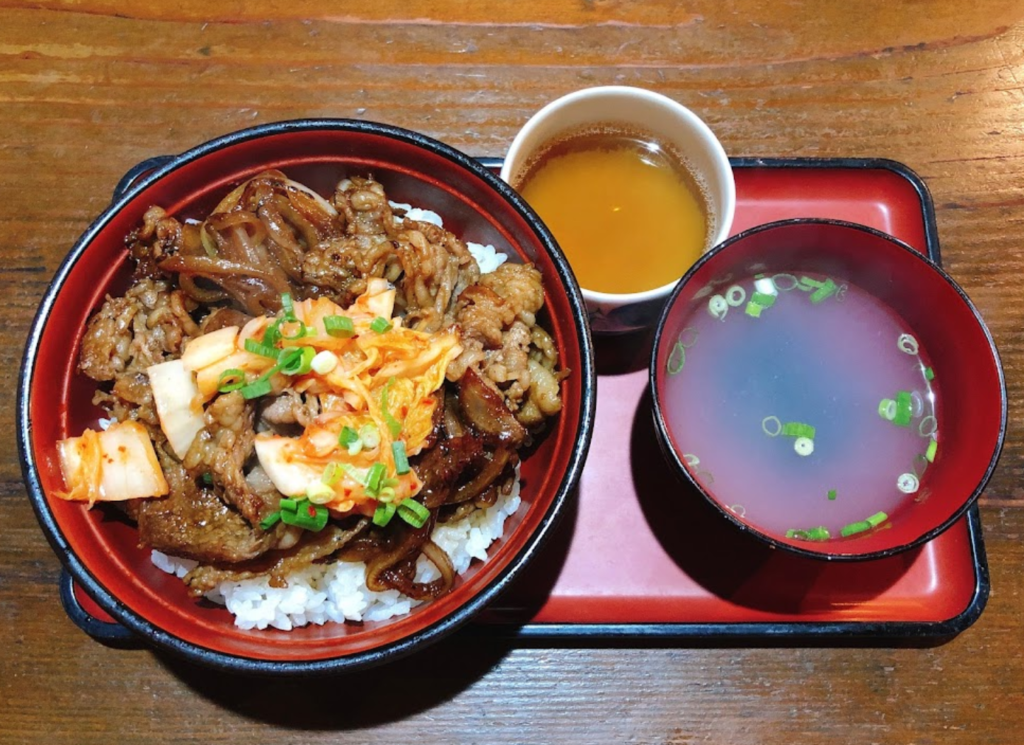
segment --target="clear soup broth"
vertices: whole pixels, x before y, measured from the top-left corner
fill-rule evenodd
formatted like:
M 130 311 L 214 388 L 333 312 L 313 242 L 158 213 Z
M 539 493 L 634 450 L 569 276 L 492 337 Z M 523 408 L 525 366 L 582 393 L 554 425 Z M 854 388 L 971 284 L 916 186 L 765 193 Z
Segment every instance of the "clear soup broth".
M 582 287 L 594 291 L 618 294 L 652 290 L 678 280 L 707 248 L 714 227 L 702 189 L 679 156 L 650 135 L 632 130 L 596 127 L 569 133 L 541 149 L 511 181 L 546 223 L 562 247 Z
M 871 530 L 883 530 L 894 514 L 927 496 L 927 470 L 939 455 L 939 422 L 930 359 L 900 317 L 862 289 L 819 274 L 756 275 L 701 291 L 667 360 L 663 407 L 673 435 L 691 470 L 730 509 L 765 532 L 804 541 L 838 540 Z

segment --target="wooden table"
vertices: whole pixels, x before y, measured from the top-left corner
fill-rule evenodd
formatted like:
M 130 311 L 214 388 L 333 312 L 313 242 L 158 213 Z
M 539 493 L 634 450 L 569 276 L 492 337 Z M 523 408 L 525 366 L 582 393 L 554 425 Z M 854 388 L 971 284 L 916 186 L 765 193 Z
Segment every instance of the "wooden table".
M 1019 0 L 826 3 L 521 0 L 515 3 L 401 1 L 252 3 L 8 0 L 0 10 L 0 290 L 6 310 L 1 326 L 0 495 L 0 740 L 15 742 L 419 742 L 928 743 L 1015 743 L 1024 739 L 1024 518 L 1022 398 L 1024 387 L 1024 9 Z M 1010 403 L 1010 423 L 1001 463 L 980 503 L 993 584 L 989 605 L 975 625 L 945 645 L 929 648 L 696 648 L 557 644 L 548 647 L 457 636 L 424 654 L 355 679 L 251 681 L 197 669 L 159 653 L 104 648 L 69 622 L 57 599 L 58 564 L 35 521 L 23 487 L 14 436 L 15 379 L 26 333 L 39 299 L 67 248 L 106 204 L 121 173 L 149 155 L 178 152 L 222 133 L 262 122 L 301 117 L 355 117 L 418 129 L 475 155 L 501 155 L 526 117 L 546 102 L 578 87 L 614 83 L 652 88 L 695 108 L 716 131 L 730 154 L 752 156 L 879 156 L 904 162 L 923 176 L 934 198 L 945 267 L 968 291 L 989 324 L 1003 356 Z

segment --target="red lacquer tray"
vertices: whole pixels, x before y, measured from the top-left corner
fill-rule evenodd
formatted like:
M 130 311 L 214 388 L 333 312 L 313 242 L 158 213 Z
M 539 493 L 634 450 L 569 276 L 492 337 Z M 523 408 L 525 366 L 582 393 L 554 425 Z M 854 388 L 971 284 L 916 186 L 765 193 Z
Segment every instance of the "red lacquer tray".
M 989 584 L 977 506 L 947 532 L 917 550 L 884 560 L 833 564 L 772 551 L 739 532 L 706 505 L 706 501 L 676 478 L 662 457 L 654 431 L 648 387 L 649 338 L 597 338 L 598 387 L 595 432 L 575 506 L 526 573 L 478 619 L 484 624 L 505 624 L 525 636 L 725 637 L 942 638 L 956 634 L 977 620 L 988 597 Z M 931 198 L 923 182 L 905 166 L 888 160 L 733 159 L 738 199 L 733 234 L 765 222 L 794 217 L 829 217 L 865 224 L 897 237 L 938 261 L 939 250 Z
M 649 337 L 596 338 L 598 389 L 595 433 L 576 501 L 545 548 L 515 584 L 477 618 L 476 628 L 532 638 L 594 638 L 649 639 L 771 642 L 876 640 L 939 641 L 961 632 L 980 616 L 989 595 L 989 580 L 977 506 L 942 535 L 918 549 L 887 559 L 856 563 L 831 564 L 769 550 L 729 524 L 675 476 L 661 455 L 654 431 L 648 385 Z M 733 233 L 773 220 L 797 217 L 829 217 L 865 224 L 893 235 L 938 261 L 939 249 L 932 202 L 924 183 L 907 167 L 889 160 L 839 159 L 733 159 L 738 200 Z M 60 594 L 71 619 L 90 634 L 113 641 L 131 634 L 111 620 L 64 575 Z M 154 164 L 145 162 L 124 177 L 119 191 Z

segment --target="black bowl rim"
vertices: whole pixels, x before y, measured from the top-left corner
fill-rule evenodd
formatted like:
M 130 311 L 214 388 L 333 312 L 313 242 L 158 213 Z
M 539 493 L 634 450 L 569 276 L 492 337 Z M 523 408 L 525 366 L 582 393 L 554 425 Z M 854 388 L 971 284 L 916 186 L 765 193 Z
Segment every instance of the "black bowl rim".
M 944 269 L 927 256 L 896 237 L 877 229 L 857 223 L 830 218 L 790 218 L 757 225 L 728 238 L 703 255 L 681 278 L 666 301 L 656 327 L 649 369 L 649 383 L 652 394 L 653 412 L 659 443 L 666 458 L 685 479 L 723 516 L 741 530 L 754 536 L 769 546 L 806 558 L 828 561 L 854 562 L 885 558 L 920 546 L 944 532 L 963 516 L 984 490 L 996 468 L 1005 440 L 1008 406 L 1003 366 L 991 333 L 972 301 L 958 284 Z M 669 432 L 657 386 L 657 354 L 670 312 L 683 288 L 693 275 L 706 263 L 732 245 L 754 234 L 791 226 L 807 224 L 840 227 L 865 233 L 885 240 L 894 246 L 910 254 L 947 283 L 972 313 L 977 324 L 987 340 L 996 368 L 1000 389 L 1001 418 L 997 440 L 987 468 L 972 493 L 946 520 L 910 542 L 885 549 L 864 553 L 835 553 L 824 550 L 814 551 L 782 542 L 761 531 L 721 506 L 691 475 L 679 455 L 670 444 Z
M 42 299 L 31 326 L 19 374 L 16 429 L 22 471 L 33 509 L 54 552 L 72 575 L 101 608 L 140 637 L 183 658 L 225 671 L 269 675 L 301 675 L 342 672 L 365 668 L 402 657 L 433 642 L 459 628 L 511 583 L 548 540 L 579 480 L 592 438 L 596 405 L 596 373 L 593 344 L 581 291 L 564 255 L 547 226 L 517 192 L 473 158 L 431 137 L 389 124 L 338 118 L 309 118 L 268 123 L 222 135 L 178 155 L 137 181 L 98 216 L 73 246 L 57 270 Z M 321 130 L 347 131 L 379 135 L 421 147 L 452 162 L 476 176 L 497 193 L 525 220 L 551 257 L 565 290 L 576 324 L 576 340 L 580 347 L 581 369 L 573 371 L 581 387 L 580 430 L 572 456 L 545 517 L 527 543 L 493 581 L 448 616 L 393 643 L 338 657 L 299 661 L 255 659 L 211 650 L 171 634 L 135 613 L 107 590 L 74 553 L 48 507 L 31 444 L 30 395 L 39 345 L 55 301 L 68 276 L 93 240 L 118 212 L 150 186 L 181 167 L 211 153 L 242 142 L 271 135 Z

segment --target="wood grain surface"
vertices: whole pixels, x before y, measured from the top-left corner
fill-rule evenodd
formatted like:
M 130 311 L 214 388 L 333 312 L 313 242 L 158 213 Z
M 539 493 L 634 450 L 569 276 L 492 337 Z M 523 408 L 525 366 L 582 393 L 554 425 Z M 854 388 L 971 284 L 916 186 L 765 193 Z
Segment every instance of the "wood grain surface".
M 813 3 L 742 0 L 691 2 L 608 0 L 293 2 L 77 0 L 0 0 L 0 295 L 5 309 L 0 331 L 0 742 L 378 742 L 909 743 L 1015 743 L 1024 741 L 1024 426 L 1024 5 L 1018 0 Z M 881 156 L 905 162 L 925 180 L 934 198 L 944 265 L 969 293 L 992 329 L 1005 367 L 1011 415 L 1001 463 L 980 503 L 993 585 L 989 605 L 975 625 L 945 645 L 922 648 L 819 648 L 530 645 L 459 634 L 421 655 L 359 676 L 312 681 L 252 680 L 201 670 L 153 651 L 108 648 L 90 639 L 68 620 L 57 599 L 58 566 L 26 499 L 13 430 L 16 376 L 29 324 L 49 280 L 69 247 L 105 205 L 124 170 L 148 156 L 182 151 L 215 136 L 260 122 L 320 116 L 361 118 L 417 129 L 475 155 L 501 155 L 528 116 L 547 101 L 579 87 L 614 83 L 651 87 L 695 109 L 715 129 L 731 156 Z

